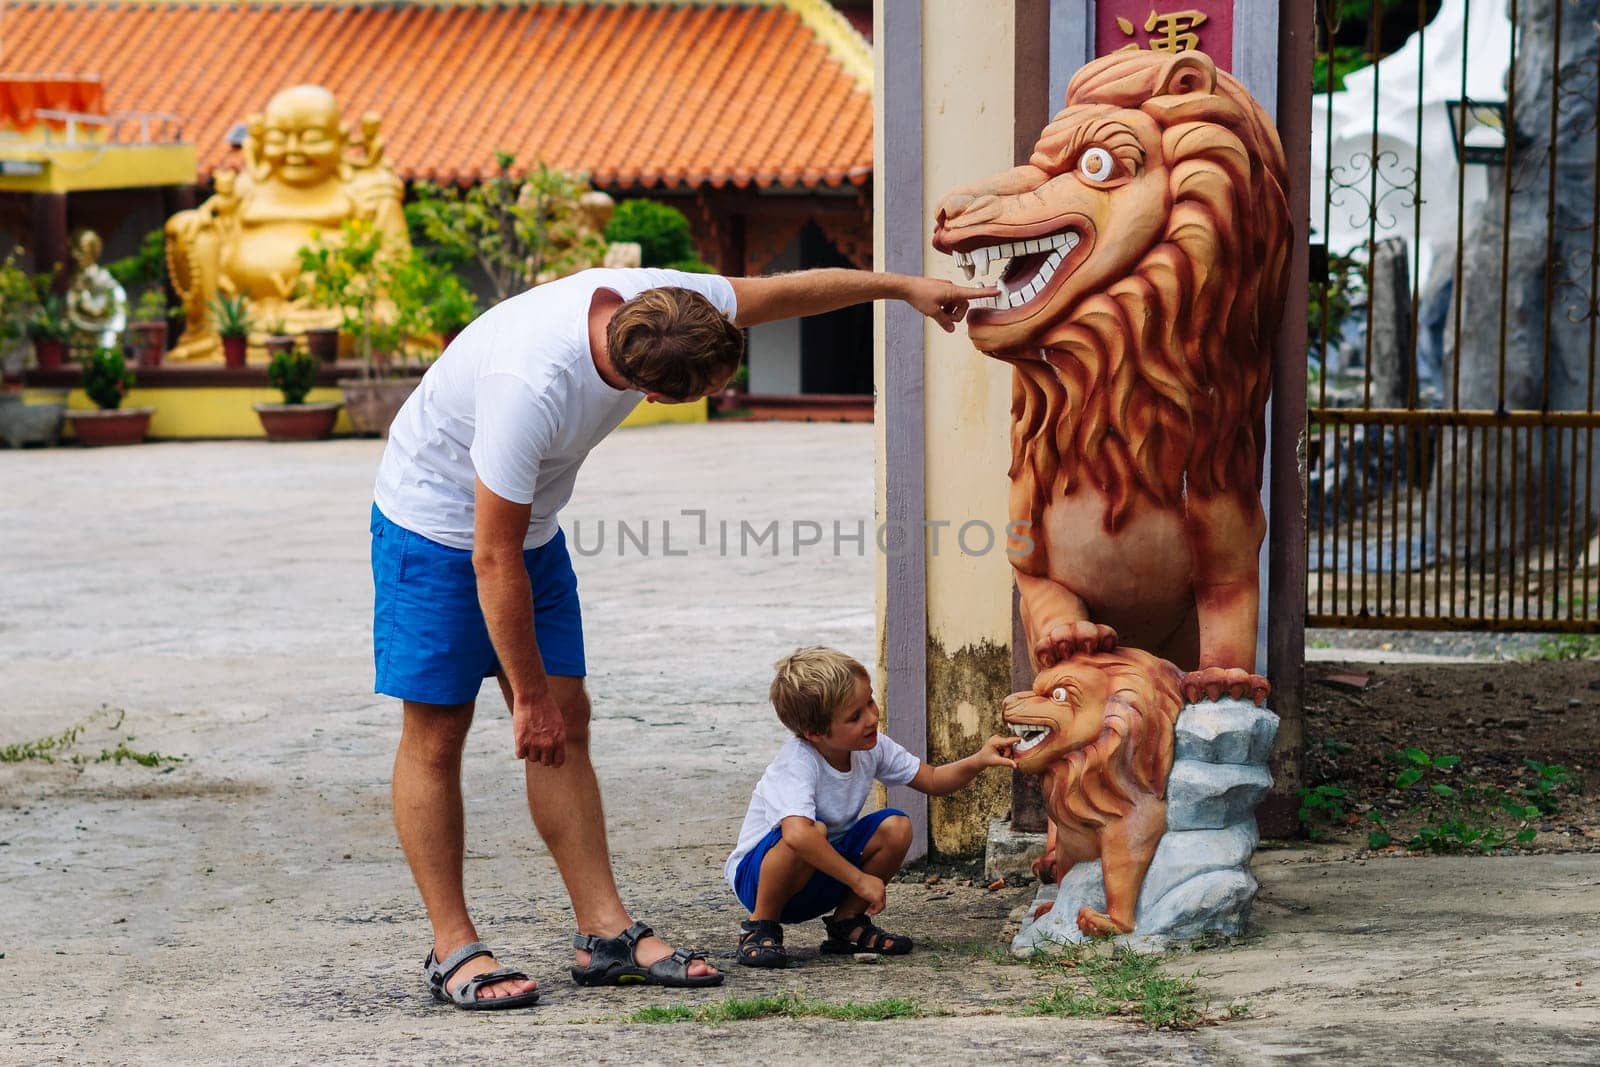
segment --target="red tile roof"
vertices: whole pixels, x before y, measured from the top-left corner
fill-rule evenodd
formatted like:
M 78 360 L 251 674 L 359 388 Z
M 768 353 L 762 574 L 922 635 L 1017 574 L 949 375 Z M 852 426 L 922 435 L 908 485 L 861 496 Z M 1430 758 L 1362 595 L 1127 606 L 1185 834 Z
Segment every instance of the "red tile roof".
M 814 187 L 865 183 L 871 175 L 872 111 L 868 46 L 843 20 L 813 0 L 534 2 L 483 4 L 164 2 L 160 0 L 23 0 L 6 4 L 0 27 L 0 62 L 6 70 L 100 76 L 110 112 L 178 112 L 196 146 L 201 177 L 239 162 L 225 135 L 284 87 L 309 81 L 333 90 L 349 123 L 369 109 L 380 113 L 387 155 L 404 178 L 468 182 L 493 171 L 496 150 L 512 151 L 520 163 L 588 170 L 597 185 L 612 188 L 709 185 Z

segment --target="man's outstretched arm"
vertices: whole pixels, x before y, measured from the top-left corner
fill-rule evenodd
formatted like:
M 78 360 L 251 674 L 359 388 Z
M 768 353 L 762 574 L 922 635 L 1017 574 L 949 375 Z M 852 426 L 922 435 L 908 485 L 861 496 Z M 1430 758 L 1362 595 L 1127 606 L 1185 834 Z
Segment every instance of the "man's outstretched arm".
M 901 299 L 937 322 L 949 333 L 964 318 L 970 301 L 999 293 L 994 287 L 965 287 L 943 280 L 906 275 L 837 268 L 823 268 L 770 276 L 729 278 L 737 300 L 736 325 L 747 327 L 788 318 L 819 314 L 878 299 Z

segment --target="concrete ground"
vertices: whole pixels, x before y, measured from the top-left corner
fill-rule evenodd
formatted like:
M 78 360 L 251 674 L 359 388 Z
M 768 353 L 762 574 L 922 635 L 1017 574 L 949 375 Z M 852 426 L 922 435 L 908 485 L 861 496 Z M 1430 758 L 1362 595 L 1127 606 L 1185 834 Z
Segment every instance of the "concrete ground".
M 871 559 L 822 547 L 738 553 L 738 523 L 869 521 L 873 495 L 870 426 L 712 424 L 619 432 L 591 457 L 565 525 L 591 550 L 605 519 L 605 551 L 580 559 L 597 721 L 594 745 L 624 897 L 671 940 L 705 947 L 732 973 L 721 991 L 579 990 L 565 977 L 572 912 L 523 808 L 504 710 L 489 689 L 468 748 L 469 890 L 484 937 L 545 985 L 545 1003 L 534 1011 L 482 1016 L 431 1005 L 420 981 L 428 930 L 389 825 L 387 779 L 397 725 L 393 701 L 371 695 L 366 516 L 379 442 L 166 444 L 99 452 L 67 448 L 0 455 L 0 746 L 55 734 L 106 707 L 74 749 L 91 757 L 131 735 L 130 749 L 186 756 L 179 765 L 0 763 L 0 1062 L 417 1062 L 588 1059 L 653 1063 L 807 1060 L 954 1063 L 1022 1058 L 1092 1063 L 1600 1062 L 1600 1014 L 1593 997 L 1600 946 L 1600 855 L 1348 862 L 1308 848 L 1257 854 L 1262 890 L 1251 935 L 1236 946 L 1172 958 L 1169 971 L 1194 975 L 1215 1005 L 1248 1004 L 1247 1017 L 1191 1032 L 1148 1031 L 1129 1021 L 1023 1017 L 1042 979 L 1000 954 L 1029 890 L 897 883 L 884 922 L 919 937 L 915 956 L 871 966 L 815 958 L 820 925 L 790 928 L 805 965 L 779 974 L 733 968 L 731 947 L 740 912 L 719 874 L 754 779 L 784 735 L 763 701 L 771 660 L 798 644 L 825 640 L 870 661 L 874 651 Z M 843 1004 L 903 996 L 942 1016 L 904 1022 L 769 1021 L 712 1026 L 625 1023 L 641 1005 L 701 1004 L 784 989 Z M 649 521 L 651 553 L 617 552 L 615 523 Z M 706 545 L 684 508 L 707 510 Z M 732 525 L 729 556 L 718 551 L 718 519 Z

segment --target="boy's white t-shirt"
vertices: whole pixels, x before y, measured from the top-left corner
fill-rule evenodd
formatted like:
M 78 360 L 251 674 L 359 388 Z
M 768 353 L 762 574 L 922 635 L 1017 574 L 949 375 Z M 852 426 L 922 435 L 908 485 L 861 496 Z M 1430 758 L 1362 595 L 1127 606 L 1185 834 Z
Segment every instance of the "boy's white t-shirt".
M 377 477 L 374 500 L 381 512 L 395 524 L 450 547 L 472 549 L 476 478 L 505 500 L 534 505 L 524 547 L 537 548 L 556 536 L 558 511 L 570 498 L 582 459 L 644 398 L 640 391 L 615 389 L 600 377 L 589 346 L 588 313 L 596 290 L 611 289 L 627 300 L 653 287 L 683 287 L 700 293 L 731 319 L 737 312 L 733 286 L 721 276 L 646 268 L 620 269 L 595 268 L 544 284 L 497 304 L 471 323 L 430 368 L 394 420 Z
M 757 783 L 736 846 L 725 864 L 725 879 L 733 886 L 740 861 L 784 818 L 797 815 L 825 823 L 830 841 L 839 837 L 856 822 L 876 780 L 889 785 L 905 785 L 916 775 L 923 762 L 881 732 L 873 749 L 851 752 L 851 769 L 847 774 L 834 769 L 812 745 L 797 737 L 786 741 Z

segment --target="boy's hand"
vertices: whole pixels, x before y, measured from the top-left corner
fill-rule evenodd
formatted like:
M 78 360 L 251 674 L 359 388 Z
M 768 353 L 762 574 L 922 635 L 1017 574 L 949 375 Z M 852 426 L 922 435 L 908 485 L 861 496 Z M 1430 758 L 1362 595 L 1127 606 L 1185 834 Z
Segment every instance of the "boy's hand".
M 1015 746 L 1022 740 L 1015 736 L 991 736 L 975 755 L 979 765 L 986 768 L 1000 766 L 1015 768 L 1016 764 L 1013 754 Z
M 866 915 L 871 916 L 879 914 L 886 906 L 886 887 L 884 882 L 877 877 L 863 872 L 855 884 L 851 887 L 853 892 L 867 902 Z

